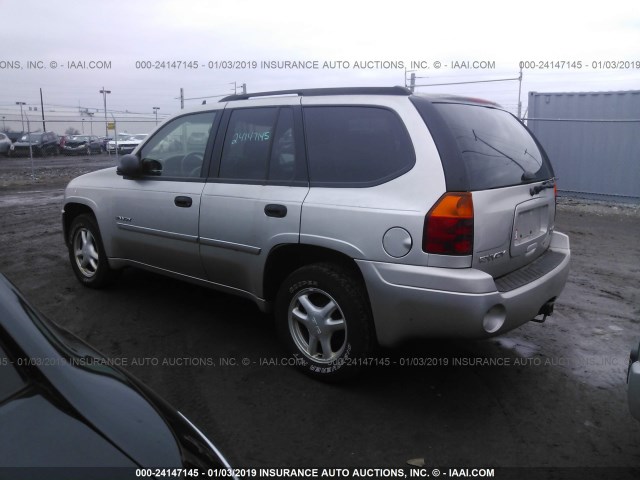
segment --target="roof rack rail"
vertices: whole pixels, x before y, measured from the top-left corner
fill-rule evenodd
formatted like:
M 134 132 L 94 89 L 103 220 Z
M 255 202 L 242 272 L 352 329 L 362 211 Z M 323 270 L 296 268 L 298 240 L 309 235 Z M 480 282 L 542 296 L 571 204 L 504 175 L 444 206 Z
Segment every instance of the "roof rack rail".
M 310 96 L 337 95 L 395 95 L 408 96 L 413 93 L 407 88 L 398 86 L 392 87 L 359 87 L 327 88 L 302 89 L 259 92 L 243 94 L 239 94 L 227 96 L 218 101 L 222 102 L 240 100 L 244 100 L 256 97 L 287 95 Z

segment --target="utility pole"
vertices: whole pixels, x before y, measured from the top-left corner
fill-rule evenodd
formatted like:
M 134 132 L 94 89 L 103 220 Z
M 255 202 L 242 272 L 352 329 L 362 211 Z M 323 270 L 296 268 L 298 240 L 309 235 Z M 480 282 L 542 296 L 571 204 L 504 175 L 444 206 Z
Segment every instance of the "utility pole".
M 42 119 L 43 128 L 43 132 L 46 132 L 46 128 L 44 112 L 43 99 L 42 88 L 40 88 L 41 109 Z
M 159 107 L 152 107 L 154 111 L 155 117 L 155 121 L 157 127 L 158 122 L 157 111 L 161 108 Z
M 415 86 L 415 81 L 416 77 L 415 72 L 412 72 L 410 75 L 410 81 L 409 90 L 412 92 L 414 92 Z
M 518 102 L 518 115 L 517 115 L 519 120 L 522 120 L 521 113 L 522 108 L 521 97 L 521 89 L 522 85 L 523 71 L 521 67 L 518 79 L 519 83 Z
M 243 83 L 242 86 L 242 94 L 246 94 L 247 93 L 246 88 L 246 83 Z
M 183 109 L 184 109 L 184 90 L 181 86 L 180 91 L 180 108 Z
M 98 92 L 102 94 L 103 94 L 104 109 L 105 125 L 105 136 L 108 137 L 108 125 L 107 114 L 106 99 L 106 95 L 111 93 L 111 91 L 110 90 L 106 90 L 103 85 L 103 88 Z
M 15 102 L 17 103 L 15 104 L 20 106 L 21 115 L 22 129 L 23 134 L 24 132 L 24 122 L 23 109 L 23 105 L 27 105 L 26 104 L 25 102 Z

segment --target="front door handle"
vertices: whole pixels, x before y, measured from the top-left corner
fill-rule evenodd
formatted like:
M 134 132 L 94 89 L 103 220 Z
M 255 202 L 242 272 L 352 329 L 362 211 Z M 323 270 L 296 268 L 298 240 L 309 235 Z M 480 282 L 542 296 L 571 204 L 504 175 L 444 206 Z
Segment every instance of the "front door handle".
M 192 206 L 192 198 L 187 196 L 177 196 L 174 201 L 175 205 L 179 207 L 187 208 Z
M 278 204 L 269 204 L 265 206 L 264 211 L 266 215 L 271 217 L 282 218 L 287 215 L 287 210 L 286 206 Z

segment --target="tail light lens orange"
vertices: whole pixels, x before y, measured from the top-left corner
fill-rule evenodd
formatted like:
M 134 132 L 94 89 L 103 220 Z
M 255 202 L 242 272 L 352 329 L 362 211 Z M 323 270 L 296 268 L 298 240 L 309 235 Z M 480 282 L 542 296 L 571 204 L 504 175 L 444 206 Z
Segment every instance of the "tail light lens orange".
M 473 251 L 474 217 L 472 195 L 468 192 L 450 192 L 443 195 L 431 209 L 425 218 L 423 234 L 423 252 L 442 255 L 471 255 Z

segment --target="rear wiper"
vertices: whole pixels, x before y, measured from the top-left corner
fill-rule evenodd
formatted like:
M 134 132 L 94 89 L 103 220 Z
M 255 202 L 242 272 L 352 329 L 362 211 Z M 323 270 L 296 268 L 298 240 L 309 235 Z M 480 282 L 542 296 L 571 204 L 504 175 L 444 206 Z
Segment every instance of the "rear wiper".
M 474 141 L 479 141 L 493 150 L 497 152 L 518 166 L 524 172 L 523 176 L 527 174 L 527 171 L 523 168 L 521 164 L 516 161 L 516 160 L 484 140 L 477 135 L 474 129 L 472 129 L 472 132 L 474 136 Z
M 545 189 L 554 188 L 556 179 L 555 177 L 545 181 L 541 184 L 530 188 L 530 192 L 531 196 L 533 196 L 539 193 L 543 190 Z

